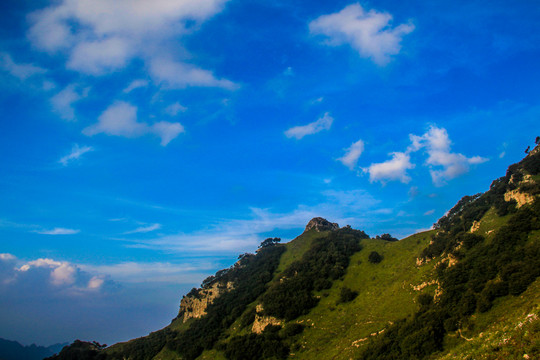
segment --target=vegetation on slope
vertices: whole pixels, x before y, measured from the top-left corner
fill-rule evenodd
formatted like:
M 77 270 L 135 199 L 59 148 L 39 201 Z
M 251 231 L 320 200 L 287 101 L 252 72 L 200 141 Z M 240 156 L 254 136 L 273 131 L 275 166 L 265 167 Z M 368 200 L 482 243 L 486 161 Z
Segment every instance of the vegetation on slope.
M 540 154 L 528 157 L 518 164 L 510 167 L 506 176 L 495 182 L 487 193 L 464 198 L 444 217 L 436 224 L 440 231 L 433 237 L 433 241 L 421 254 L 428 259 L 446 255 L 448 261 L 441 261 L 437 267 L 437 275 L 442 291 L 433 302 L 426 302 L 413 318 L 395 323 L 383 336 L 372 342 L 362 354 L 361 359 L 402 359 L 421 358 L 442 350 L 446 334 L 469 328 L 471 314 L 486 312 L 493 306 L 493 301 L 509 294 L 516 296 L 524 292 L 527 288 L 540 274 L 540 242 L 530 234 L 540 229 L 540 202 L 536 201 L 532 204 L 519 208 L 506 206 L 499 201 L 504 201 L 504 193 L 516 189 L 525 175 L 537 175 L 540 170 Z M 491 240 L 487 242 L 483 236 L 469 233 L 474 222 L 482 219 L 492 205 L 499 215 L 513 214 L 508 220 L 506 225 L 499 228 Z M 527 187 L 519 190 L 536 193 L 538 187 L 538 183 L 527 183 Z

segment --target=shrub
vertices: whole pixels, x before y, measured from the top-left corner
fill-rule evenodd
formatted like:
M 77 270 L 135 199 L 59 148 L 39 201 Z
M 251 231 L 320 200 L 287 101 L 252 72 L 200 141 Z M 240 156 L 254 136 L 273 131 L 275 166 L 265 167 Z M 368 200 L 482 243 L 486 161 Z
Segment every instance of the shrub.
M 353 300 L 358 296 L 358 292 L 354 291 L 347 287 L 343 286 L 341 289 L 340 296 L 338 303 L 344 303 L 349 302 Z
M 373 264 L 377 264 L 381 262 L 383 258 L 378 252 L 374 251 L 373 251 L 369 254 L 368 259 L 368 261 Z

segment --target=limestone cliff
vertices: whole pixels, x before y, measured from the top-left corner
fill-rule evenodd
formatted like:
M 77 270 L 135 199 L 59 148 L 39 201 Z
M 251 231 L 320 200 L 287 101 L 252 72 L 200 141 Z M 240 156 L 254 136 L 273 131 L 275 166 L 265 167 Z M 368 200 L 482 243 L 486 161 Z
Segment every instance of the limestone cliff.
M 263 313 L 263 308 L 261 304 L 256 306 L 256 310 L 255 319 L 252 328 L 252 332 L 258 334 L 262 333 L 268 325 L 282 325 L 283 321 L 271 316 L 265 316 Z
M 535 200 L 535 195 L 527 192 L 522 191 L 522 187 L 525 186 L 534 184 L 535 182 L 531 175 L 523 175 L 521 181 L 516 181 L 515 176 L 512 176 L 509 183 L 517 186 L 517 189 L 509 190 L 504 194 L 505 201 L 515 200 L 518 208 L 524 205 L 533 203 Z M 535 148 L 535 152 L 538 152 L 537 149 L 540 149 L 540 147 Z M 527 156 L 531 156 L 532 151 L 531 153 Z
M 190 293 L 183 297 L 180 303 L 180 310 L 178 316 L 184 322 L 192 318 L 199 318 L 205 315 L 207 307 L 218 297 L 222 294 L 234 288 L 233 282 L 224 283 L 217 281 L 207 287 L 205 287 L 191 291 Z

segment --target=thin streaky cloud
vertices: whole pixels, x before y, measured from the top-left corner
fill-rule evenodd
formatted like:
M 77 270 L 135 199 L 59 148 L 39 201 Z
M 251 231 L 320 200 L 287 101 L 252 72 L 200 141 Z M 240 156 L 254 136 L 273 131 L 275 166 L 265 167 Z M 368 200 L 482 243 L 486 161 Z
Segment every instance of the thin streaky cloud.
M 52 228 L 54 229 L 45 230 L 47 229 L 41 230 L 40 230 L 33 231 L 39 234 L 48 235 L 70 235 L 77 234 L 81 231 L 76 229 L 62 228 Z
M 124 233 L 125 234 L 145 233 L 151 232 L 159 229 L 162 227 L 161 224 L 155 223 L 156 224 L 151 224 L 153 225 L 139 227 L 135 229 Z
M 82 146 L 82 147 L 77 144 L 75 144 L 72 148 L 70 153 L 61 158 L 59 161 L 62 165 L 67 166 L 68 164 L 72 162 L 80 159 L 82 155 L 89 152 L 94 151 L 94 148 L 90 146 Z
M 149 83 L 147 80 L 141 79 L 135 79 L 137 80 L 133 80 L 123 91 L 125 93 L 129 93 L 134 90 L 137 89 L 145 87 L 147 87 Z
M 295 138 L 299 140 L 306 136 L 318 133 L 324 130 L 329 130 L 331 127 L 334 119 L 328 111 L 324 115 L 315 121 L 306 125 L 293 127 L 285 131 L 285 135 L 289 138 Z

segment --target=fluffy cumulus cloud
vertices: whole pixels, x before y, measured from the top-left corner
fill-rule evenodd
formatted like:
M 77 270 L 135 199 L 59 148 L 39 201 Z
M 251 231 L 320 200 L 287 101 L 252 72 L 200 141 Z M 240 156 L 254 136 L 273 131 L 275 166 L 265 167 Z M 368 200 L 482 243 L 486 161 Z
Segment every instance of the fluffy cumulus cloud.
M 83 338 L 94 339 L 101 342 L 113 343 L 144 335 L 167 324 L 177 311 L 178 294 L 185 293 L 216 268 L 216 264 L 205 259 L 186 264 L 163 263 L 159 262 L 145 263 L 127 262 L 103 265 L 86 265 L 50 258 L 43 258 L 28 260 L 19 259 L 12 254 L 2 253 L 0 260 L 0 333 L 14 337 L 26 343 L 36 342 L 46 344 L 70 341 L 75 338 Z M 109 320 L 104 328 L 104 318 Z
M 410 134 L 411 145 L 409 151 L 413 152 L 424 148 L 428 156 L 425 164 L 430 167 L 430 172 L 434 185 L 443 185 L 446 181 L 457 177 L 469 171 L 470 165 L 479 164 L 487 161 L 488 159 L 479 156 L 467 157 L 463 154 L 451 152 L 451 143 L 446 129 L 431 126 L 427 132 L 421 136 Z
M 86 135 L 91 136 L 102 133 L 109 135 L 131 138 L 139 137 L 148 134 L 153 134 L 157 136 L 161 139 L 161 145 L 165 146 L 180 134 L 184 132 L 184 127 L 179 123 L 164 122 L 166 121 L 157 122 L 152 125 L 137 120 L 137 107 L 122 101 L 116 101 L 105 110 L 98 118 L 98 122 L 84 129 L 83 132 Z
M 355 168 L 359 158 L 364 150 L 364 142 L 361 140 L 357 140 L 359 141 L 353 143 L 350 147 L 346 149 L 345 155 L 343 157 L 336 159 L 352 170 Z
M 78 144 L 74 144 L 69 154 L 66 155 L 62 157 L 59 161 L 62 165 L 66 166 L 71 163 L 80 159 L 82 155 L 89 152 L 94 151 L 94 148 L 90 146 L 79 146 Z
M 370 59 L 379 65 L 384 65 L 390 61 L 391 56 L 399 53 L 401 49 L 401 42 L 403 37 L 413 31 L 415 27 L 411 24 L 402 24 L 395 27 L 391 27 L 392 15 L 384 12 L 380 12 L 373 9 L 367 10 L 357 3 L 348 6 L 336 13 L 321 16 L 310 23 L 309 27 L 312 34 L 320 34 L 328 37 L 328 44 L 334 46 L 347 44 L 354 48 L 362 57 Z
M 381 163 L 373 163 L 369 167 L 363 168 L 364 173 L 369 173 L 370 182 L 379 182 L 384 183 L 388 181 L 399 181 L 403 183 L 408 183 L 411 179 L 407 171 L 416 167 L 411 161 L 411 154 L 424 150 L 427 156 L 424 165 L 428 167 L 433 183 L 437 186 L 445 185 L 446 181 L 457 177 L 469 171 L 471 165 L 478 164 L 488 161 L 488 159 L 478 156 L 468 157 L 460 153 L 451 152 L 451 143 L 446 129 L 435 126 L 431 126 L 427 132 L 420 136 L 412 134 L 408 135 L 411 142 L 405 152 L 395 152 L 391 153 L 391 159 Z M 413 198 L 418 191 L 414 186 L 411 190 L 411 195 Z M 349 152 L 344 157 L 337 160 L 348 159 Z M 354 166 L 349 166 L 352 170 Z
M 407 184 L 411 179 L 407 172 L 408 169 L 412 169 L 416 166 L 411 163 L 409 154 L 401 152 L 395 152 L 391 154 L 392 158 L 391 159 L 381 163 L 374 163 L 364 170 L 365 172 L 369 173 L 370 182 L 374 182 L 378 181 L 384 183 L 387 181 L 392 181 L 396 180 Z
M 334 118 L 327 112 L 321 117 L 317 120 L 313 122 L 306 125 L 293 127 L 285 131 L 285 135 L 289 138 L 301 139 L 307 135 L 315 134 L 324 130 L 329 130 L 334 120 Z
M 26 80 L 26 79 L 35 75 L 46 73 L 46 69 L 36 66 L 32 64 L 20 63 L 16 63 L 8 53 L 1 52 L 0 55 L 0 69 L 4 70 L 13 76 L 21 80 Z
M 55 260 L 48 258 L 42 258 L 25 262 L 10 254 L 0 254 L 0 279 L 4 280 L 1 285 L 5 285 L 0 291 L 24 289 L 28 286 L 37 286 L 35 291 L 40 292 L 45 297 L 56 294 L 60 292 L 67 296 L 78 295 L 90 291 L 100 291 L 104 286 L 108 286 L 114 284 L 107 277 L 99 274 L 93 275 L 83 270 L 78 266 L 69 262 Z
M 185 0 L 181 1 L 159 0 L 150 2 L 141 0 L 60 0 L 45 8 L 31 14 L 29 18 L 31 26 L 28 32 L 28 37 L 35 47 L 52 54 L 60 53 L 66 55 L 66 67 L 88 75 L 99 76 L 123 69 L 135 58 L 143 60 L 147 64 L 154 79 L 171 87 L 202 86 L 222 87 L 229 89 L 234 88 L 234 84 L 228 80 L 218 79 L 209 71 L 178 61 L 162 59 L 170 54 L 171 42 L 196 29 L 199 24 L 221 11 L 227 0 Z

